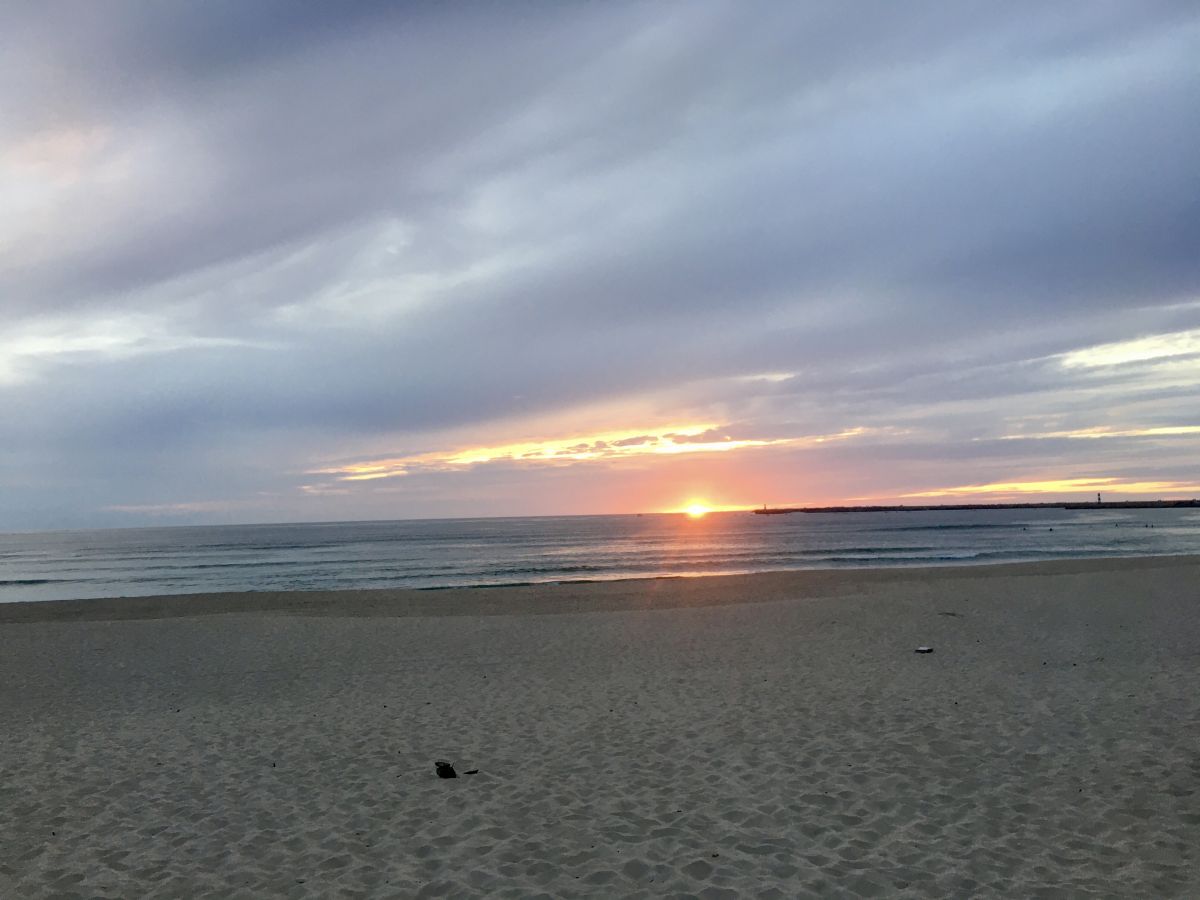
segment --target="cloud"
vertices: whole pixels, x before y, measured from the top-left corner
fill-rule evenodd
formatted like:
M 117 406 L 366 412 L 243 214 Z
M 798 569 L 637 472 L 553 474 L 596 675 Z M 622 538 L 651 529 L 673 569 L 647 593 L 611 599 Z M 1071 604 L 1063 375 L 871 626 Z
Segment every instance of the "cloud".
M 1141 429 L 1180 483 L 1191 477 L 1159 429 L 1190 426 L 1179 410 L 1195 404 L 1200 285 L 1196 95 L 1200 16 L 1188 4 L 1128 1 L 1030 7 L 925 3 L 860 10 L 797 6 L 752 15 L 724 2 L 531 7 L 369 3 L 315 10 L 284 3 L 172 5 L 66 3 L 0 12 L 0 212 L 0 394 L 3 486 L 23 504 L 2 526 L 43 519 L 36 511 L 131 509 L 269 494 L 262 516 L 428 515 L 503 479 L 521 479 L 525 499 L 551 484 L 562 511 L 586 511 L 605 491 L 565 487 L 555 468 L 574 454 L 602 466 L 648 465 L 648 448 L 715 448 L 657 455 L 691 478 L 700 462 L 733 478 L 725 439 L 763 442 L 751 457 L 794 491 L 809 490 L 794 453 L 833 467 L 855 453 L 918 453 L 921 440 L 966 467 L 1014 457 L 1031 470 L 1085 460 L 1079 435 L 1105 433 L 1113 455 Z M 408 476 L 368 479 L 388 503 L 309 484 L 333 460 Z M 860 483 L 897 493 L 926 485 L 919 459 L 895 457 L 885 475 L 860 469 Z M 788 441 L 860 428 L 882 441 L 834 455 Z M 712 435 L 635 429 L 637 423 L 725 423 Z M 451 466 L 445 456 L 472 447 L 497 452 L 496 465 Z M 539 467 L 537 453 L 572 434 L 552 464 Z M 1141 459 L 1111 455 L 1103 465 L 1132 469 Z M 1000 448 L 1003 436 L 1043 435 Z
M 1110 366 L 1174 358 L 1182 356 L 1200 358 L 1200 328 L 1176 333 L 1155 335 L 1080 349 L 1063 355 L 1062 364 L 1069 368 Z
M 1097 491 L 1112 494 L 1160 494 L 1185 493 L 1193 495 L 1200 493 L 1200 485 L 1165 481 L 1141 482 L 1127 482 L 1114 478 L 1075 478 L 1061 480 L 984 484 L 948 487 L 932 491 L 905 494 L 904 497 L 936 498 L 977 495 L 1000 496 L 1012 495 L 1043 494 L 1047 495 Z
M 660 456 L 664 455 L 726 453 L 754 448 L 777 446 L 812 446 L 859 437 L 867 433 L 867 429 L 859 427 L 834 434 L 763 438 L 732 438 L 721 429 L 708 424 L 662 426 L 651 434 L 622 432 L 539 440 L 505 445 L 440 451 L 342 464 L 310 470 L 309 474 L 334 476 L 340 481 L 368 481 L 407 475 L 416 470 L 450 471 L 455 469 L 499 462 L 541 465 L 586 462 L 606 462 L 648 455 Z
M 1166 437 L 1187 436 L 1200 434 L 1200 425 L 1181 425 L 1119 430 L 1111 428 L 1099 427 L 1073 430 L 1000 436 L 998 440 L 1027 440 L 1057 438 L 1082 439 L 1089 440 L 1136 437 Z

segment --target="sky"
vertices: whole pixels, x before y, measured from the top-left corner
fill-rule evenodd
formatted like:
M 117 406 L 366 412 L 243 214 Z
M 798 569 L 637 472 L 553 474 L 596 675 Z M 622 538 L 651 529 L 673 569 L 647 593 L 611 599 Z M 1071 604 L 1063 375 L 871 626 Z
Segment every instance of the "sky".
M 1200 8 L 1193 2 L 712 2 L 514 3 L 47 2 L 0 9 L 0 530 L 176 524 L 634 512 L 798 504 L 1200 497 Z

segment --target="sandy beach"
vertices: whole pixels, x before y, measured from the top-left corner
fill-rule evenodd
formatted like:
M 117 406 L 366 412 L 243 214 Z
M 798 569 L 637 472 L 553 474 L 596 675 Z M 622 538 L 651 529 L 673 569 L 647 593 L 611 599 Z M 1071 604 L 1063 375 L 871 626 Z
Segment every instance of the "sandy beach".
M 1200 556 L 933 569 L 832 571 L 469 590 L 215 595 L 0 605 L 0 897 L 757 897 L 1196 897 L 1200 883 Z M 461 777 L 438 779 L 435 759 L 452 760 Z

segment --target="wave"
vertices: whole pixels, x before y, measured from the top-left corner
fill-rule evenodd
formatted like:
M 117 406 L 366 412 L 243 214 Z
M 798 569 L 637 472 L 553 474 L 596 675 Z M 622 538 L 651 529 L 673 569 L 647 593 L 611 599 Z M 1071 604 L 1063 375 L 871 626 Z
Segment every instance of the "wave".
M 952 523 L 936 524 L 906 525 L 887 527 L 877 527 L 869 530 L 876 531 L 963 531 L 986 530 L 1013 530 L 1017 528 L 1025 527 L 1027 523 L 1005 522 L 1007 523 Z
M 124 595 L 217 591 L 472 587 L 830 568 L 933 566 L 1108 555 L 1195 553 L 1200 543 L 1200 515 L 1189 509 L 1185 515 L 1163 511 L 1113 527 L 1114 518 L 992 514 L 934 519 L 924 516 L 799 517 L 765 523 L 755 516 L 695 522 L 674 517 L 500 520 L 493 521 L 356 524 L 142 531 L 133 538 L 128 532 L 94 532 L 63 536 L 6 536 L 0 546 L 0 601 L 41 596 Z M 1154 530 L 1138 527 L 1153 522 Z

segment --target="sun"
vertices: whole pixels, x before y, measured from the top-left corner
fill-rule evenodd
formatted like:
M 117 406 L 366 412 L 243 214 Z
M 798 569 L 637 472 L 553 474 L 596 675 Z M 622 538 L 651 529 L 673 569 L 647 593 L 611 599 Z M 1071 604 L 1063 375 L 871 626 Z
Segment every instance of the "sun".
M 710 507 L 702 503 L 694 502 L 686 506 L 683 511 L 691 518 L 699 518 L 704 516 L 708 513 L 712 511 Z

